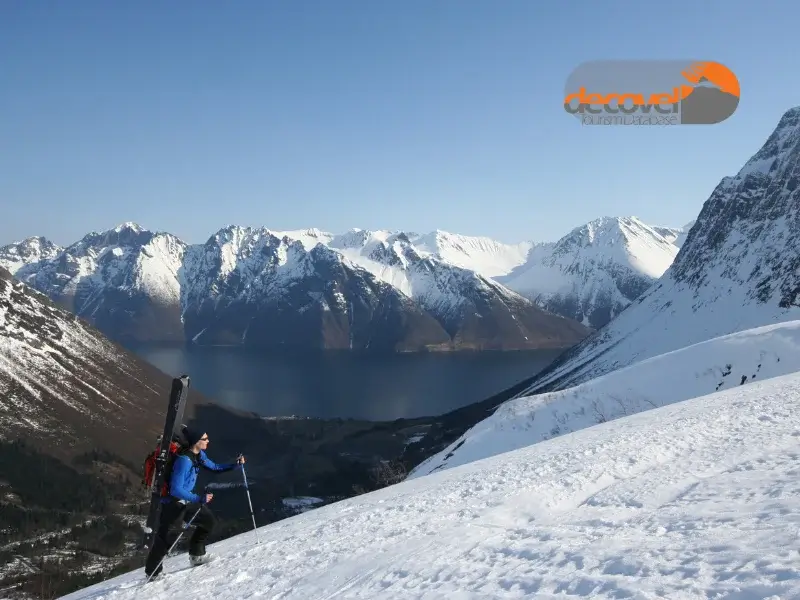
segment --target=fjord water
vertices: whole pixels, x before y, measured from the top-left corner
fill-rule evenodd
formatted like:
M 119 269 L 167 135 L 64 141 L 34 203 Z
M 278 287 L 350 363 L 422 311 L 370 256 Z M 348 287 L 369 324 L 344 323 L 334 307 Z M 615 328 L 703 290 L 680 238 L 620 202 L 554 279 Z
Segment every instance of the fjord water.
M 552 350 L 390 354 L 386 355 L 339 352 L 280 353 L 255 351 L 234 347 L 210 347 L 170 346 L 146 344 L 130 348 L 169 376 L 188 374 L 194 387 L 222 405 L 266 416 L 297 416 L 323 418 L 350 418 L 380 421 L 442 414 L 487 398 L 540 371 L 563 351 Z

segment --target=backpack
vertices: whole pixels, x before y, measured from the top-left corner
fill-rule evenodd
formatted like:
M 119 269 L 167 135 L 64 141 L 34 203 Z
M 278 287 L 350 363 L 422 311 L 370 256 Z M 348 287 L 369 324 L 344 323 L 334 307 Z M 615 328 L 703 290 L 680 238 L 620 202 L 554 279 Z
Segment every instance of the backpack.
M 156 464 L 160 448 L 160 441 L 155 449 L 147 455 L 144 461 L 142 484 L 147 491 L 152 491 L 155 482 Z M 173 464 L 175 459 L 182 449 L 180 444 L 173 439 L 170 444 L 164 471 L 164 477 L 160 495 L 162 497 L 169 496 L 169 483 Z

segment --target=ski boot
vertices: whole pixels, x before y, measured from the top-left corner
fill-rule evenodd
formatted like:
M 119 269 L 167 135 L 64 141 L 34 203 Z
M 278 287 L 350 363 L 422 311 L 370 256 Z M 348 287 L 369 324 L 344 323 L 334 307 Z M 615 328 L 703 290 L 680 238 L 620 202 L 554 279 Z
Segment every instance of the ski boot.
M 189 560 L 192 567 L 198 566 L 209 563 L 215 560 L 216 556 L 209 553 L 201 555 L 189 555 Z

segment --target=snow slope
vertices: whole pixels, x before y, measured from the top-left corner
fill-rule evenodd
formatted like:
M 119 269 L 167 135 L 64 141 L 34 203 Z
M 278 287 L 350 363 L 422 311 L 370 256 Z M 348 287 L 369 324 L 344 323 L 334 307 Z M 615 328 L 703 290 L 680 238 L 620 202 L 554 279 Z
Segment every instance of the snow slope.
M 800 371 L 800 320 L 752 329 L 720 337 L 648 359 L 565 390 L 517 398 L 504 403 L 490 416 L 477 424 L 446 448 L 417 466 L 409 475 L 411 479 L 519 448 L 629 415 L 760 380 Z
M 797 548 L 800 525 L 800 437 L 800 375 L 792 374 L 659 408 L 322 507 L 259 529 L 259 544 L 251 531 L 208 547 L 221 558 L 214 565 L 190 570 L 185 554 L 165 562 L 166 578 L 143 586 L 141 569 L 64 596 L 71 600 L 189 599 L 206 598 L 356 599 L 575 598 L 783 599 L 800 596 Z
M 437 230 L 428 234 L 409 236 L 416 248 L 422 253 L 437 257 L 448 263 L 465 269 L 469 269 L 487 277 L 495 277 L 508 274 L 516 267 L 524 263 L 530 249 L 535 245 L 531 242 L 523 242 L 516 244 L 505 244 L 483 236 L 466 236 Z

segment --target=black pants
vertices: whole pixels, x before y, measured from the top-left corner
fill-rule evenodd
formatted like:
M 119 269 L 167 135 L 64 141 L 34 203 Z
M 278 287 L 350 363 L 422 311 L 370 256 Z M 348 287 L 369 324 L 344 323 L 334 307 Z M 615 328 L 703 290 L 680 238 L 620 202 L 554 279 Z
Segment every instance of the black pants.
M 189 545 L 189 554 L 197 556 L 205 554 L 205 543 L 215 524 L 215 518 L 207 505 L 191 504 L 184 504 L 174 500 L 162 506 L 158 529 L 155 533 L 145 567 L 145 574 L 149 577 L 177 537 L 178 532 L 170 534 L 170 528 L 179 521 L 188 522 L 199 508 L 200 512 L 195 516 L 192 522 L 193 531 Z M 163 565 L 159 565 L 157 574 L 161 572 Z

